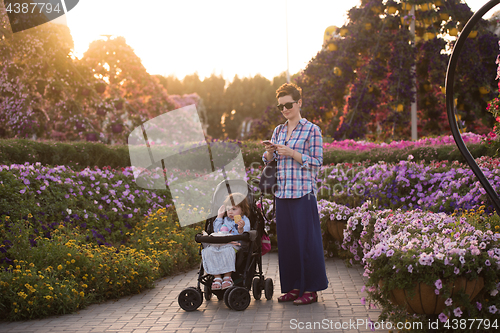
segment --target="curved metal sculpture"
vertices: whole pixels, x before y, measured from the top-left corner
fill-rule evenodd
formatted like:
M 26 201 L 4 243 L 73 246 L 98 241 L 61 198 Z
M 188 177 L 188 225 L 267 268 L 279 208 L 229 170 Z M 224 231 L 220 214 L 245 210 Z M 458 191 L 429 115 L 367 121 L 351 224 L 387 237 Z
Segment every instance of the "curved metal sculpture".
M 446 85 L 446 104 L 448 120 L 449 122 L 453 137 L 461 153 L 472 170 L 486 191 L 498 215 L 500 215 L 500 198 L 491 185 L 486 177 L 473 158 L 463 141 L 456 121 L 454 108 L 453 89 L 454 78 L 456 67 L 461 50 L 462 49 L 467 38 L 475 24 L 491 9 L 495 6 L 500 3 L 500 0 L 491 0 L 478 10 L 469 20 L 463 29 L 454 47 L 448 66 L 445 85 Z

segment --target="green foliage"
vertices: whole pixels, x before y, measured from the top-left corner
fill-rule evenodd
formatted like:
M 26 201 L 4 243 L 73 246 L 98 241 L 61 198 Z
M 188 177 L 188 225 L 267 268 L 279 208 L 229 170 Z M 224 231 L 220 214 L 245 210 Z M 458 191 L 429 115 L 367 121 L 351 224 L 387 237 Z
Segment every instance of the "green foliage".
M 194 236 L 202 230 L 201 226 L 195 226 L 180 228 L 173 209 L 161 209 L 146 218 L 129 233 L 130 241 L 118 247 L 106 247 L 87 240 L 83 231 L 77 227 L 65 227 L 62 223 L 51 233 L 50 238 L 35 228 L 27 221 L 6 222 L 5 216 L 1 216 L 0 237 L 8 236 L 12 241 L 12 246 L 7 250 L 7 254 L 16 258 L 13 263 L 0 271 L 0 320 L 26 320 L 73 312 L 93 303 L 138 293 L 147 288 L 154 288 L 154 279 L 190 268 L 199 262 L 198 249 L 199 245 L 194 242 Z

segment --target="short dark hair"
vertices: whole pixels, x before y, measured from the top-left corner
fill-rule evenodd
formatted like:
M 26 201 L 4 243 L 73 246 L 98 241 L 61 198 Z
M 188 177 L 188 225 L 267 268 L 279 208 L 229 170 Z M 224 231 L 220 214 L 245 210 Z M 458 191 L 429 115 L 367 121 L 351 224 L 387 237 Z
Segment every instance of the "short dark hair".
M 296 101 L 297 101 L 302 98 L 302 89 L 293 83 L 285 83 L 276 90 L 276 98 L 277 98 L 289 95 Z

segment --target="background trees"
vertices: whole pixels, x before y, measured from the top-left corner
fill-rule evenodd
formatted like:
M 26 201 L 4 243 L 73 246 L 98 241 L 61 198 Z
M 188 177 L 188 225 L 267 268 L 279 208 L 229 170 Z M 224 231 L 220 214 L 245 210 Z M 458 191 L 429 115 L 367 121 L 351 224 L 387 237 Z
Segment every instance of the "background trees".
M 333 37 L 309 64 L 297 81 L 303 87 L 305 99 L 303 109 L 304 116 L 322 121 L 324 131 L 337 139 L 367 137 L 384 140 L 388 138 L 397 139 L 410 137 L 410 104 L 414 98 L 412 79 L 416 76 L 417 83 L 418 129 L 419 135 L 436 135 L 448 130 L 445 109 L 443 88 L 449 55 L 458 34 L 472 14 L 469 7 L 458 0 L 414 0 L 402 1 L 362 0 L 360 6 L 352 8 L 348 14 L 350 22 L 333 33 Z M 493 119 L 486 111 L 486 101 L 492 98 L 495 84 L 495 59 L 497 55 L 497 37 L 488 30 L 488 21 L 482 20 L 468 40 L 460 60 L 455 86 L 458 113 L 467 129 L 482 133 L 492 127 Z M 415 39 L 410 33 L 409 26 L 412 19 L 410 12 L 412 5 L 415 9 L 416 31 Z M 410 44 L 415 41 L 415 48 Z M 325 122 L 329 117 L 333 120 Z

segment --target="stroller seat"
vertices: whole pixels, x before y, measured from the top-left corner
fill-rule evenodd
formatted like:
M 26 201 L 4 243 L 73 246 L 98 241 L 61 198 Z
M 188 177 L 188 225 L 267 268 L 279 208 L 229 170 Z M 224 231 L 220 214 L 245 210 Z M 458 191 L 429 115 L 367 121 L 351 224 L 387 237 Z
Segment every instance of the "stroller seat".
M 205 234 L 199 234 L 195 235 L 195 241 L 200 243 L 200 255 L 204 244 L 221 244 L 233 241 L 242 241 L 242 247 L 236 254 L 236 271 L 232 273 L 233 286 L 224 290 L 211 290 L 214 276 L 210 274 L 206 274 L 202 262 L 198 273 L 197 286 L 184 289 L 178 296 L 179 307 L 187 311 L 195 311 L 203 302 L 203 298 L 207 301 L 211 300 L 213 293 L 219 300 L 223 300 L 228 308 L 239 311 L 246 309 L 250 303 L 250 289 L 256 300 L 260 300 L 263 289 L 267 300 L 272 299 L 274 288 L 272 278 L 265 278 L 262 272 L 262 248 L 261 239 L 264 232 L 264 219 L 262 213 L 256 204 L 250 187 L 244 180 L 227 180 L 218 184 L 213 197 L 210 218 L 205 221 Z M 215 237 L 210 235 L 213 231 L 213 223 L 218 210 L 229 193 L 248 193 L 246 199 L 250 208 L 250 231 L 239 235 L 231 235 Z

